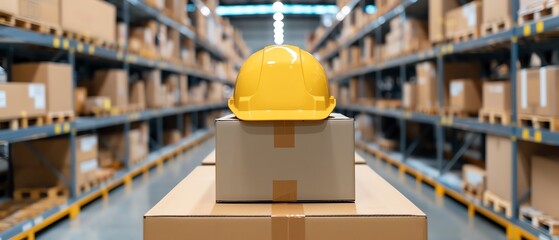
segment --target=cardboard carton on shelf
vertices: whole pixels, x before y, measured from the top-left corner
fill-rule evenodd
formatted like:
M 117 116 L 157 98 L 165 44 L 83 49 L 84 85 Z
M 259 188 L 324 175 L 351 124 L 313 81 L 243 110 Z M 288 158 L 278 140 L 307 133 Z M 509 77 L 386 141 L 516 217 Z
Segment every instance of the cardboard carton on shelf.
M 557 185 L 559 182 L 559 176 L 557 173 L 559 170 L 559 160 L 557 155 L 543 155 L 541 156 L 533 156 L 531 160 L 531 206 L 538 210 L 542 211 L 546 215 L 550 216 L 556 219 L 559 219 L 559 209 L 556 201 L 559 197 L 559 189 Z
M 429 41 L 432 43 L 437 43 L 445 40 L 445 16 L 447 12 L 460 6 L 459 0 L 430 0 L 428 5 L 429 5 L 428 13 L 429 28 L 428 26 L 429 32 Z
M 12 81 L 17 82 L 22 82 L 41 83 L 45 84 L 46 90 L 46 108 L 49 113 L 57 113 L 61 112 L 73 114 L 72 97 L 73 79 L 72 68 L 69 64 L 49 62 L 43 62 L 39 63 L 31 63 L 17 64 L 12 67 Z
M 107 2 L 95 0 L 60 0 L 60 23 L 62 28 L 68 31 L 110 43 L 115 43 L 116 23 L 116 6 Z
M 124 131 L 114 131 L 101 133 L 99 137 L 103 143 L 100 147 L 100 151 L 108 153 L 110 157 L 107 157 L 114 162 L 104 165 L 114 165 L 115 162 L 126 166 L 133 165 L 142 160 L 146 157 L 149 151 L 148 146 L 149 134 L 147 124 L 141 124 L 140 126 L 131 128 L 129 131 L 128 135 L 124 135 Z M 126 153 L 125 142 L 125 138 L 128 138 L 129 150 L 128 159 L 125 159 Z
M 472 197 L 481 201 L 486 188 L 486 171 L 483 169 L 474 165 L 469 164 L 465 164 L 462 168 L 462 174 L 463 184 L 462 189 L 467 195 Z
M 509 114 L 511 110 L 510 96 L 511 92 L 510 85 L 510 81 L 506 80 L 507 81 L 489 81 L 483 82 L 483 105 L 482 109 L 487 112 L 491 111 L 496 112 Z
M 471 38 L 476 38 L 480 36 L 480 30 L 482 18 L 482 5 L 481 1 L 473 1 L 457 8 L 451 10 L 446 13 L 445 18 L 445 38 L 456 41 L 461 39 L 463 40 L 467 40 Z
M 2 0 L 4 1 L 0 1 L 0 11 L 5 13 L 15 15 L 19 14 L 19 0 Z
M 188 92 L 189 99 L 189 103 L 196 104 L 204 103 L 206 100 L 206 94 L 208 90 L 208 83 L 204 81 L 197 84 L 199 85 L 190 86 Z
M 146 106 L 149 108 L 159 108 L 164 107 L 166 100 L 165 90 L 162 84 L 161 79 L 161 70 L 152 70 L 150 71 L 144 71 L 143 77 L 146 82 Z
M 239 120 L 232 115 L 225 116 L 216 120 L 216 130 L 217 178 L 216 187 L 217 200 L 221 202 L 286 201 L 354 201 L 354 173 L 353 169 L 354 155 L 354 120 L 339 114 L 332 114 L 326 120 L 318 121 L 277 121 L 245 122 Z M 285 195 L 281 194 L 284 190 L 293 193 Z M 309 175 L 309 171 L 315 174 Z
M 43 0 L 39 1 L 35 0 L 19 0 L 19 12 L 18 16 L 36 22 L 54 27 L 58 27 L 60 24 L 60 0 Z
M 173 130 L 168 130 L 164 131 L 164 144 L 167 145 L 175 144 L 179 142 L 182 138 L 181 132 L 180 131 L 176 129 L 171 129 Z
M 68 137 L 41 139 L 23 143 L 16 143 L 12 146 L 14 177 L 14 188 L 43 188 L 52 187 L 64 184 L 56 174 L 44 166 L 40 159 L 29 150 L 28 144 L 48 160 L 52 166 L 59 171 L 68 179 L 70 179 L 72 170 L 71 166 L 70 151 L 70 141 Z M 98 166 L 97 160 L 98 140 L 96 135 L 81 135 L 76 138 L 75 166 L 76 178 L 76 191 L 81 186 L 92 180 L 95 176 L 93 175 Z
M 78 115 L 84 113 L 84 109 L 88 94 L 87 93 L 87 88 L 83 87 L 76 87 L 74 91 L 74 112 Z
M 0 120 L 11 120 L 23 118 L 29 118 L 42 117 L 47 113 L 46 94 L 46 89 L 44 84 L 40 83 L 0 83 Z
M 479 80 L 473 79 L 455 79 L 450 81 L 450 108 L 454 111 L 466 113 L 477 113 L 481 107 L 482 98 L 481 100 L 481 90 Z
M 132 83 L 130 89 L 130 99 L 129 101 L 130 105 L 134 105 L 135 106 L 140 110 L 145 109 L 146 107 L 146 99 L 145 92 L 146 94 L 145 82 L 141 80 L 139 80 Z
M 83 108 L 82 114 L 89 115 L 89 114 L 100 115 L 110 113 L 111 109 L 111 101 L 109 97 L 103 96 L 93 96 L 91 97 L 87 97 L 84 103 Z
M 371 116 L 367 114 L 360 114 L 355 117 L 355 123 L 356 129 L 355 133 L 356 135 L 356 139 L 360 139 L 367 142 L 371 142 L 375 140 L 375 135 L 374 122 Z
M 367 104 L 371 105 L 374 101 L 375 83 L 373 80 L 369 79 L 362 81 L 363 85 L 360 85 L 360 82 L 358 78 L 352 78 L 349 83 L 349 87 L 350 101 L 353 103 L 360 103 Z
M 116 108 L 125 109 L 128 105 L 129 98 L 128 97 L 129 92 L 128 87 L 128 79 L 126 71 L 119 69 L 109 69 L 105 70 L 99 70 L 95 72 L 94 76 L 93 85 L 90 93 L 94 96 L 105 96 L 110 98 L 111 102 L 111 107 Z
M 512 23 L 511 13 L 512 3 L 510 0 L 493 0 L 489 1 L 482 1 L 482 16 L 484 28 L 481 30 L 485 32 L 488 27 L 492 29 L 492 33 L 497 32 L 499 24 L 502 24 L 504 29 L 510 28 Z
M 559 92 L 559 66 L 546 66 L 546 67 L 526 69 L 522 69 L 519 75 L 520 81 L 517 81 L 517 92 L 518 110 L 519 114 L 534 115 L 549 117 L 559 117 L 559 108 L 557 92 Z
M 200 166 L 181 182 L 144 216 L 144 239 L 174 239 L 179 238 L 200 239 L 232 239 L 261 240 L 282 238 L 286 240 L 289 232 L 290 238 L 305 239 L 352 239 L 356 240 L 376 238 L 383 239 L 427 239 L 427 216 L 366 165 L 352 165 L 356 173 L 356 199 L 354 203 L 330 203 L 278 204 L 264 203 L 224 204 L 216 203 L 215 192 L 215 166 Z
M 414 110 L 416 107 L 417 102 L 418 98 L 417 93 L 417 82 L 405 82 L 403 85 L 403 94 L 402 105 L 405 109 L 410 110 Z

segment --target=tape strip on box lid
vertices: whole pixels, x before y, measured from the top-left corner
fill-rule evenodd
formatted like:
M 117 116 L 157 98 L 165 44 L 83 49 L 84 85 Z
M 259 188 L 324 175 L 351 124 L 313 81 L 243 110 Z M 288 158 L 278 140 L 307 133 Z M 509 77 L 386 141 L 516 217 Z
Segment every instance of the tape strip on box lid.
M 275 121 L 274 124 L 274 148 L 294 148 L 295 143 L 295 139 L 294 122 L 292 121 Z
M 522 70 L 521 71 L 521 107 L 524 109 L 526 109 L 528 104 L 527 101 L 527 71 L 529 70 L 524 69 Z
M 273 203 L 272 206 L 271 222 L 272 228 L 272 240 L 305 240 L 305 219 L 304 208 L 303 204 L 285 203 Z
M 540 106 L 542 107 L 546 107 L 547 105 L 547 78 L 546 69 L 545 67 L 541 67 L 540 70 Z
M 296 202 L 297 200 L 297 180 L 274 180 L 273 183 L 273 196 L 272 198 L 273 202 Z

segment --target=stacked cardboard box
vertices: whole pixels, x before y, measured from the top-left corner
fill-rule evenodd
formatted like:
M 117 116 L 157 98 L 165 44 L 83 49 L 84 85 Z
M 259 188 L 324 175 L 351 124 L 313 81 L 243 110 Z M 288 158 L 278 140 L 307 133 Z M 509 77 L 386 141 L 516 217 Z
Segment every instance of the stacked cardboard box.
M 482 6 L 481 1 L 474 1 L 460 7 L 452 9 L 446 13 L 445 18 L 445 38 L 452 40 L 466 40 L 470 38 L 477 38 L 480 34 L 480 30 L 482 18 Z
M 71 154 L 71 145 L 69 137 L 51 138 L 31 141 L 23 143 L 16 143 L 12 145 L 12 150 L 14 178 L 14 188 L 45 188 L 65 185 L 64 181 L 57 176 L 53 171 L 45 166 L 45 164 L 35 153 L 39 154 L 45 158 L 52 167 L 61 173 L 67 179 L 71 179 L 72 170 L 76 172 L 76 185 L 77 189 L 87 183 L 95 180 L 95 171 L 98 167 L 97 156 L 98 152 L 98 143 L 96 135 L 81 135 L 76 138 L 75 165 L 75 169 L 72 169 Z
M 142 123 L 137 126 L 133 127 L 129 130 L 128 135 L 124 135 L 124 131 L 117 132 L 113 131 L 101 133 L 99 137 L 101 141 L 99 149 L 100 155 L 102 155 L 99 160 L 99 165 L 102 167 L 112 167 L 121 165 L 130 166 L 135 164 L 144 159 L 149 154 L 149 129 L 146 123 Z M 128 159 L 125 159 L 126 155 L 126 151 L 125 138 L 127 138 L 129 146 L 128 149 Z
M 146 108 L 146 93 L 145 82 L 141 80 L 139 80 L 134 82 L 130 85 L 129 100 L 129 105 L 130 107 L 134 107 L 139 109 L 142 110 Z
M 349 82 L 349 98 L 352 103 L 357 103 L 370 105 L 374 104 L 375 86 L 375 81 L 371 79 L 367 79 L 361 82 L 364 85 L 360 85 L 360 82 L 358 78 L 352 78 Z
M 88 92 L 93 96 L 99 96 L 108 97 L 110 100 L 112 108 L 122 109 L 123 110 L 127 108 L 129 99 L 128 96 L 129 92 L 128 87 L 128 77 L 126 71 L 119 69 L 109 69 L 105 70 L 99 70 L 95 72 L 93 82 Z
M 19 10 L 17 14 L 19 18 L 20 17 L 34 21 L 42 24 L 59 27 L 60 23 L 60 0 L 43 0 L 39 1 L 35 0 L 19 0 Z M 12 0 L 3 0 L 9 2 Z
M 417 83 L 415 82 L 405 82 L 403 85 L 403 90 L 402 105 L 405 109 L 410 110 L 414 110 L 416 107 L 418 99 L 418 90 Z
M 209 85 L 208 95 L 207 100 L 209 102 L 222 102 L 225 100 L 224 95 L 224 84 L 219 82 L 211 82 Z
M 416 19 L 411 18 L 403 19 L 396 17 L 390 21 L 390 32 L 386 36 L 384 48 L 386 53 L 382 55 L 386 59 L 394 58 L 403 54 L 408 54 L 412 52 L 422 50 L 431 47 L 427 39 L 427 28 L 426 24 Z
M 362 114 L 357 115 L 355 118 L 355 131 L 356 139 L 360 139 L 364 141 L 371 142 L 375 140 L 375 134 L 374 123 L 373 119 L 370 115 L 362 113 Z
M 92 37 L 110 43 L 115 43 L 116 37 L 116 9 L 115 5 L 104 1 L 94 0 L 60 0 L 60 25 L 65 30 L 83 35 L 87 37 Z
M 521 115 L 534 115 L 548 117 L 554 117 L 559 116 L 559 104 L 557 104 L 558 99 L 556 94 L 559 90 L 559 66 L 549 66 L 540 68 L 522 69 L 520 72 L 519 81 L 517 81 L 517 99 L 518 113 Z
M 69 113 L 73 116 L 72 96 L 73 80 L 72 73 L 72 69 L 69 64 L 42 62 L 44 63 L 33 63 L 17 64 L 12 67 L 12 82 L 20 82 L 41 83 L 45 84 L 46 90 L 46 108 L 49 114 L 56 113 Z
M 559 209 L 556 201 L 559 197 L 559 188 L 556 187 L 559 182 L 559 176 L 557 173 L 559 170 L 559 160 L 556 155 L 547 154 L 549 155 L 536 156 L 532 157 L 531 162 L 531 205 L 536 209 L 541 211 L 546 215 L 558 219 L 559 217 Z
M 507 79 L 506 81 L 487 81 L 483 83 L 483 106 L 481 111 L 486 112 L 500 113 L 504 115 L 510 114 L 511 110 L 511 95 L 510 83 Z
M 493 0 L 489 1 L 485 0 L 486 1 L 482 1 L 483 6 L 482 7 L 483 17 L 482 15 L 483 23 L 482 30 L 482 34 L 494 33 L 500 30 L 504 30 L 510 28 L 512 24 L 511 12 L 512 6 L 512 2 L 509 0 Z M 499 27 L 502 26 L 502 28 Z
M 463 184 L 462 188 L 466 195 L 472 197 L 481 201 L 486 188 L 486 172 L 485 170 L 474 165 L 469 164 L 465 164 L 462 168 L 462 174 Z
M 476 113 L 480 110 L 482 101 L 481 96 L 481 90 L 480 81 L 476 79 L 455 79 L 450 81 L 450 109 L 454 111 L 465 113 Z
M 152 70 L 144 72 L 143 77 L 146 82 L 146 104 L 148 108 L 161 108 L 165 106 L 167 95 L 166 90 L 162 84 L 161 79 L 161 74 L 160 70 Z
M 445 31 L 445 16 L 447 12 L 460 6 L 458 0 L 430 0 L 428 6 L 429 4 L 429 12 L 428 16 L 429 20 L 429 41 L 432 43 L 438 43 L 444 41 L 446 36 Z
M 30 118 L 43 116 L 47 113 L 46 92 L 45 84 L 39 83 L 0 83 L 0 120 L 10 120 L 22 118 Z
M 206 95 L 208 88 L 208 83 L 204 81 L 205 82 L 201 82 L 198 84 L 190 87 L 188 91 L 189 102 L 192 103 L 197 104 L 204 103 L 206 99 Z
M 378 53 L 376 45 L 375 38 L 371 36 L 366 36 L 363 40 L 363 48 L 362 61 L 366 64 L 376 63 L 378 60 Z

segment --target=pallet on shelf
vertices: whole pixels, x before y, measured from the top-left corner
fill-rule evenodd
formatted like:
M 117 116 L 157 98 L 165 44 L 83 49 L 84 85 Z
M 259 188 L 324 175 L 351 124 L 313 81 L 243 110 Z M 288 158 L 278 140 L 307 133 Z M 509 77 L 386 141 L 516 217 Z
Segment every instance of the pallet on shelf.
M 480 37 L 480 33 L 479 29 L 475 28 L 477 29 L 470 29 L 459 31 L 454 32 L 454 33 L 446 35 L 448 36 L 446 37 L 454 42 L 463 42 L 472 40 L 476 39 Z
M 115 169 L 102 168 L 100 169 L 96 169 L 94 173 L 90 175 L 92 175 L 91 179 L 88 179 L 88 181 L 84 181 L 83 184 L 78 187 L 78 193 L 82 193 L 89 192 L 91 189 L 100 185 L 107 182 L 112 179 L 115 174 Z
M 511 19 L 502 19 L 498 21 L 488 22 L 486 22 L 482 23 L 481 28 L 481 36 L 484 36 L 493 34 L 507 30 L 511 28 L 512 27 L 512 23 Z
M 390 151 L 396 151 L 398 147 L 398 142 L 394 140 L 383 138 L 378 138 L 377 142 L 381 150 Z
M 5 129 L 14 130 L 23 129 L 34 126 L 41 126 L 45 124 L 44 119 L 45 121 L 45 116 L 41 116 L 37 117 L 23 117 L 15 119 L 7 120 L 0 120 L 0 130 L 7 130 Z
M 379 108 L 387 109 L 385 108 L 392 109 L 396 109 L 401 107 L 402 103 L 402 101 L 398 99 L 380 99 L 376 101 L 376 106 Z
M 99 38 L 68 30 L 64 29 L 62 31 L 62 36 L 67 38 L 70 39 L 84 43 L 97 46 L 108 49 L 115 50 L 118 48 L 116 43 L 105 40 Z
M 446 107 L 448 108 L 444 108 L 442 112 L 442 115 L 449 117 L 467 118 L 470 117 L 476 117 L 478 116 L 478 112 L 469 110 L 457 109 L 450 107 Z
M 553 0 L 551 1 L 545 1 L 542 3 L 533 5 L 528 8 L 524 9 L 520 9 L 518 12 L 519 18 L 518 17 L 519 24 L 523 24 L 529 22 L 539 20 L 546 17 L 559 15 L 559 1 Z
M 28 219 L 32 219 L 38 216 L 44 212 L 55 207 L 60 205 L 67 201 L 68 197 L 66 195 L 65 197 L 45 198 L 40 200 L 34 201 L 11 201 L 12 206 L 17 206 L 17 209 L 15 209 L 6 216 L 0 219 L 0 231 L 4 231 Z
M 435 107 L 429 107 L 417 106 L 416 109 L 417 112 L 428 115 L 437 115 L 439 113 L 439 109 Z
M 559 130 L 559 117 L 549 117 L 533 115 L 525 115 L 523 114 L 518 116 L 518 125 L 522 127 L 531 127 L 535 129 L 546 129 L 551 131 L 555 131 Z
M 539 210 L 535 209 L 530 206 L 525 205 L 520 207 L 519 212 L 519 219 L 531 225 L 536 228 L 546 229 L 550 235 L 555 236 L 559 235 L 559 220 L 547 215 Z
M 57 187 L 43 188 L 23 188 L 15 189 L 13 193 L 13 197 L 16 201 L 25 199 L 38 200 L 44 198 L 49 198 L 66 197 L 70 194 L 67 188 L 62 186 L 55 186 Z
M 46 125 L 47 124 L 68 122 L 70 122 L 74 121 L 75 117 L 75 115 L 74 111 L 66 111 L 62 112 L 49 112 L 45 118 Z
M 483 205 L 487 207 L 492 208 L 495 212 L 504 213 L 506 217 L 511 218 L 512 216 L 512 204 L 508 201 L 505 200 L 494 194 L 490 191 L 486 190 L 483 196 Z
M 36 21 L 30 19 L 17 16 L 0 10 L 0 25 L 5 25 L 9 26 L 28 30 L 44 34 L 49 34 L 57 36 L 61 36 L 62 32 L 61 27 Z
M 479 112 L 479 121 L 482 122 L 486 122 L 492 124 L 494 124 L 507 125 L 511 123 L 511 114 L 508 112 L 503 111 L 491 110 L 481 109 Z
M 480 187 L 475 185 L 464 183 L 462 186 L 462 192 L 466 195 L 470 197 L 479 201 L 481 201 L 483 198 L 484 193 L 482 189 L 480 189 Z

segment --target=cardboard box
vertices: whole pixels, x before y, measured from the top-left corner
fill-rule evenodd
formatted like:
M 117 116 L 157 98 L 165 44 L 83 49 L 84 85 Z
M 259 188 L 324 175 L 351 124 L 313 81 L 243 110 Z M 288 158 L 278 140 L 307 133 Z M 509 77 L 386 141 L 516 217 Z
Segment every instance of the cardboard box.
M 75 113 L 79 115 L 79 114 L 84 113 L 85 104 L 87 99 L 87 88 L 83 87 L 76 87 L 74 91 L 74 109 Z
M 146 90 L 144 81 L 138 80 L 140 81 L 136 81 L 131 84 L 130 93 L 130 105 L 134 105 L 142 109 L 145 109 L 146 105 L 146 95 L 145 97 Z
M 356 139 L 360 139 L 364 141 L 371 142 L 375 140 L 375 135 L 374 122 L 371 116 L 367 114 L 360 114 L 355 117 L 355 125 L 356 129 L 355 131 Z
M 38 117 L 46 114 L 46 92 L 45 85 L 41 83 L 0 83 L 0 120 L 10 120 L 25 117 Z
M 18 15 L 19 13 L 19 0 L 4 0 L 0 1 L 0 11 L 10 14 L 14 15 Z
M 111 43 L 115 43 L 116 27 L 116 6 L 108 2 L 96 0 L 60 0 L 60 24 L 63 29 L 87 36 L 99 39 Z
M 94 80 L 92 92 L 92 95 L 97 96 L 105 96 L 110 98 L 112 107 L 122 108 L 126 108 L 128 105 L 128 96 L 129 92 L 128 87 L 128 77 L 126 71 L 119 69 L 110 69 L 106 70 L 99 70 L 95 72 L 94 76 Z
M 139 127 L 131 129 L 129 133 L 129 141 L 130 145 L 129 150 L 129 160 L 128 165 L 132 165 L 144 159 L 148 156 L 149 152 L 149 128 L 147 124 L 143 123 Z
M 288 239 L 319 239 L 323 240 L 338 239 L 364 240 L 373 238 L 384 239 L 427 239 L 427 219 L 426 215 L 366 165 L 352 166 L 356 173 L 356 203 L 288 204 L 268 203 L 224 204 L 216 203 L 215 193 L 215 166 L 200 166 L 182 181 L 155 206 L 144 215 L 144 240 L 186 238 L 194 240 L 201 239 L 243 239 L 247 240 Z
M 451 109 L 459 111 L 470 112 L 477 112 L 481 107 L 481 101 L 482 103 L 481 94 L 481 89 L 480 85 L 479 80 L 473 79 L 456 79 L 451 81 L 450 86 L 450 105 Z
M 60 0 L 19 0 L 19 12 L 18 16 L 32 20 L 38 22 L 42 24 L 46 24 L 52 26 L 60 26 Z
M 168 97 L 165 105 L 168 107 L 169 106 L 173 106 L 177 104 L 180 100 L 180 91 L 179 80 L 179 76 L 175 74 L 169 74 L 165 79 L 165 90 L 167 93 Z
M 503 137 L 491 135 L 486 135 L 486 156 L 487 190 L 498 196 L 504 200 L 511 202 L 512 196 L 512 178 L 513 174 L 512 169 L 512 156 L 513 152 L 511 139 L 507 137 Z M 520 144 L 517 158 L 518 164 L 518 170 L 516 174 L 517 182 L 517 197 L 519 198 L 524 195 L 529 188 L 530 184 L 530 156 L 531 158 L 533 148 L 530 146 L 521 147 Z
M 486 111 L 491 111 L 509 113 L 511 112 L 511 96 L 510 81 L 495 81 L 487 82 L 487 81 L 483 83 L 483 109 Z
M 402 104 L 405 109 L 413 110 L 416 106 L 418 98 L 417 93 L 417 86 L 416 82 L 405 82 L 403 85 L 403 97 Z
M 241 121 L 230 115 L 216 120 L 216 131 L 217 177 L 216 187 L 217 200 L 221 202 L 283 201 L 354 201 L 354 174 L 353 170 L 354 154 L 354 120 L 339 114 L 331 114 L 328 119 L 320 121 L 269 121 L 251 122 Z M 281 195 L 282 190 L 294 191 L 292 195 Z
M 429 17 L 429 41 L 432 43 L 437 43 L 443 41 L 445 38 L 445 14 L 450 10 L 459 7 L 460 5 L 458 0 L 429 0 L 428 19 Z
M 161 80 L 161 74 L 160 70 L 153 70 L 144 72 L 144 79 L 146 79 L 146 102 L 148 108 L 160 108 L 164 106 L 166 101 L 164 97 L 165 90 L 162 85 Z
M 445 18 L 445 35 L 446 39 L 453 39 L 457 36 L 464 36 L 468 33 L 473 33 L 474 35 L 479 34 L 482 18 L 482 6 L 481 1 L 473 1 L 462 6 L 451 10 L 446 13 Z
M 164 144 L 167 145 L 175 144 L 179 142 L 182 138 L 180 131 L 176 129 L 172 129 L 174 130 L 170 130 L 164 131 Z
M 94 113 L 107 112 L 111 110 L 111 101 L 109 97 L 103 96 L 95 96 L 93 97 L 87 97 L 83 107 L 83 113 L 88 114 Z
M 466 190 L 466 194 L 475 198 L 481 201 L 483 198 L 483 194 L 486 188 L 486 172 L 485 170 L 474 165 L 466 164 L 462 166 L 463 190 Z
M 203 159 L 202 164 L 203 165 L 215 165 L 215 150 L 214 150 L 205 158 Z M 357 153 L 355 153 L 355 164 L 366 164 L 366 161 Z
M 556 93 L 559 92 L 559 66 L 548 66 L 544 67 L 531 69 L 522 69 L 520 72 L 520 81 L 518 81 L 517 86 L 518 112 L 521 114 L 548 116 L 559 116 L 559 99 Z
M 73 89 L 73 74 L 71 65 L 62 63 L 46 62 L 40 63 L 33 63 L 17 64 L 12 67 L 12 81 L 17 82 L 21 82 L 44 83 L 46 88 L 46 108 L 49 113 L 66 112 L 73 112 L 73 106 L 72 95 Z
M 547 1 L 545 0 L 519 0 L 519 12 L 521 12 L 529 10 L 534 10 L 534 8 L 540 7 Z
M 138 127 L 129 129 L 129 134 L 126 136 L 123 131 L 102 133 L 99 137 L 104 144 L 100 146 L 100 150 L 110 153 L 110 159 L 130 166 L 144 159 L 148 153 L 149 130 L 146 124 L 143 124 Z M 125 159 L 126 154 L 125 137 L 128 138 L 129 145 L 128 160 Z
M 559 182 L 559 160 L 556 155 L 547 155 L 545 156 L 534 156 L 531 160 L 532 165 L 531 178 L 531 205 L 536 209 L 542 211 L 545 215 L 549 215 L 555 218 L 559 218 L 559 209 L 557 206 L 557 199 L 559 199 L 559 188 L 557 187 Z
M 353 103 L 365 103 L 372 102 L 375 94 L 375 80 L 373 79 L 366 79 L 362 81 L 363 85 L 361 85 L 359 79 L 357 78 L 352 78 L 349 83 L 349 87 L 350 101 Z
M 180 94 L 180 103 L 184 105 L 189 103 L 188 88 L 188 76 L 186 75 L 181 75 L 179 76 Z
M 512 0 L 488 0 L 490 1 L 484 0 L 486 1 L 482 1 L 483 6 L 482 7 L 483 17 L 482 15 L 483 23 L 495 24 L 502 22 L 510 24 L 512 20 L 511 15 L 511 10 Z
M 58 138 L 50 138 L 30 141 L 23 143 L 16 143 L 12 145 L 12 149 L 14 176 L 14 188 L 32 188 L 51 187 L 64 184 L 59 177 L 44 165 L 30 150 L 27 144 L 30 144 L 32 147 L 49 161 L 50 165 L 59 171 L 69 180 L 71 175 L 70 145 L 70 141 L 68 137 L 62 137 Z M 93 176 L 94 171 L 98 168 L 97 159 L 98 140 L 96 135 L 81 135 L 76 138 L 76 165 L 76 184 L 78 188 L 90 180 Z

